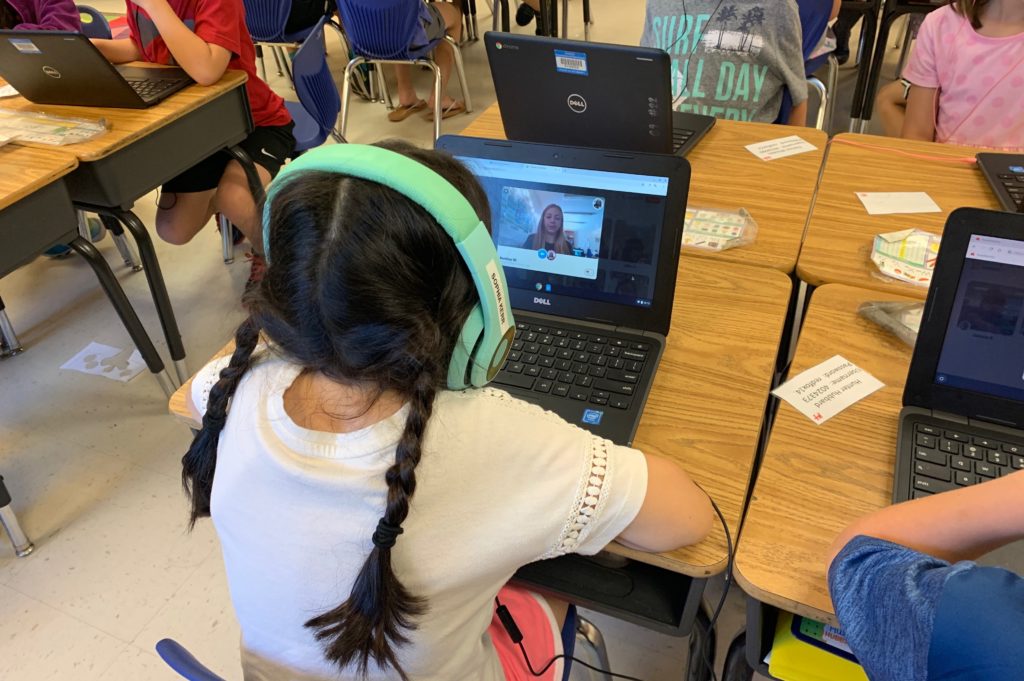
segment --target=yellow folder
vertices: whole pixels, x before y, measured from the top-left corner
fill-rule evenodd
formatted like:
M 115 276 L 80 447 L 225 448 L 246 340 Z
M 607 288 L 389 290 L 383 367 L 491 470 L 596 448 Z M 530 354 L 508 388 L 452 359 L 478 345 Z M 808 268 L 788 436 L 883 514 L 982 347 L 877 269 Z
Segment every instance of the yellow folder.
M 778 618 L 769 667 L 772 676 L 783 681 L 869 681 L 861 666 L 837 654 L 830 652 L 821 646 L 806 642 L 794 635 L 792 628 L 794 615 L 780 611 Z M 825 626 L 810 620 L 803 620 L 807 625 L 803 629 L 810 630 L 809 637 L 828 640 L 828 636 L 820 636 L 827 630 Z

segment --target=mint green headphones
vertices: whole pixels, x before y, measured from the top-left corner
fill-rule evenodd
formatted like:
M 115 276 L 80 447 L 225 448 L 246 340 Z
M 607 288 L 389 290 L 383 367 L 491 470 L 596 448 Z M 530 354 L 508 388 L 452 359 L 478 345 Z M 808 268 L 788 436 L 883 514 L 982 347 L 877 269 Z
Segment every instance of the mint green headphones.
M 275 195 L 286 179 L 304 171 L 321 171 L 337 173 L 378 183 L 398 191 L 430 213 L 453 240 L 467 266 L 475 284 L 479 299 L 465 322 L 454 350 L 448 372 L 448 387 L 454 389 L 483 386 L 495 376 L 508 355 L 515 329 L 504 272 L 487 229 L 465 197 L 441 176 L 413 159 L 380 147 L 351 144 L 320 146 L 304 154 L 281 170 L 269 187 L 263 211 L 263 242 L 265 258 L 270 261 L 269 236 L 270 206 Z

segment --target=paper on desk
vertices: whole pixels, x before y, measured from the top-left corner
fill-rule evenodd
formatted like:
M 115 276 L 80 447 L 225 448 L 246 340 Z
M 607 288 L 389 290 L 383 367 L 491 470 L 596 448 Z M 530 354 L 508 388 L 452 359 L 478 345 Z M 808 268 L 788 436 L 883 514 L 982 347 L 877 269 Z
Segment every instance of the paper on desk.
M 941 212 L 940 208 L 926 192 L 857 192 L 856 194 L 870 215 L 921 213 Z
M 871 259 L 882 274 L 906 282 L 925 287 L 930 285 L 941 241 L 941 236 L 913 228 L 895 232 L 880 234 L 875 237 L 872 248 Z
M 101 376 L 122 382 L 128 382 L 142 371 L 146 366 L 138 351 L 122 350 L 118 348 L 94 342 L 90 342 L 86 347 L 62 365 L 60 369 L 68 369 L 88 374 Z
M 772 391 L 772 394 L 786 401 L 814 422 L 819 425 L 884 386 L 880 381 L 838 354 L 820 364 L 806 370 Z
M 744 147 L 760 159 L 767 161 L 816 150 L 818 148 L 796 135 L 769 140 L 748 145 Z
M 0 98 L 16 96 L 20 93 L 16 90 L 13 86 L 7 85 L 0 86 Z

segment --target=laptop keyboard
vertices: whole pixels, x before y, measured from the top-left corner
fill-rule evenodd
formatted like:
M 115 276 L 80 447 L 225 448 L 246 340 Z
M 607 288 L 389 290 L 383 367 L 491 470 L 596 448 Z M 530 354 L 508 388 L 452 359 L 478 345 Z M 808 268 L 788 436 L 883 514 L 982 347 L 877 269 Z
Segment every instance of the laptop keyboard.
M 916 423 L 914 427 L 914 472 L 911 487 L 913 499 L 987 481 L 1020 469 L 1024 469 L 1024 443 L 975 435 L 961 428 L 954 430 L 947 428 L 948 424 L 936 425 Z
M 126 78 L 126 80 L 141 98 L 146 101 L 151 101 L 158 98 L 163 94 L 179 85 L 181 81 L 180 79 L 144 79 Z
M 509 358 L 492 383 L 573 400 L 622 409 L 629 408 L 652 346 L 648 343 L 597 333 L 589 333 L 548 324 L 533 324 L 518 322 Z
M 999 181 L 1007 192 L 1014 204 L 1018 213 L 1024 213 L 1024 175 L 1006 174 L 998 174 Z
M 691 139 L 696 132 L 692 130 L 675 128 L 672 130 L 673 142 L 673 152 L 677 151 Z

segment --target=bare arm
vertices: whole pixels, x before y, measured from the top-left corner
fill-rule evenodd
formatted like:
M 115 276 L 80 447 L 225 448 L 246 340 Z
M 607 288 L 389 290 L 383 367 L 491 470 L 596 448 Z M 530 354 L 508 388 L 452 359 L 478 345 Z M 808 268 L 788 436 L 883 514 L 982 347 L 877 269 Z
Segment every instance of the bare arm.
M 137 4 L 147 11 L 160 33 L 176 62 L 200 85 L 213 85 L 224 75 L 232 55 L 230 51 L 218 45 L 208 43 L 191 31 L 175 13 L 166 0 L 138 0 Z
M 859 535 L 880 538 L 951 562 L 974 559 L 1006 544 L 1024 538 L 1024 471 L 1019 471 L 1000 479 L 888 507 L 859 519 L 841 532 L 833 543 L 828 556 L 828 565 L 849 541 Z
M 631 548 L 648 552 L 662 552 L 697 543 L 706 537 L 712 526 L 713 512 L 707 495 L 695 484 L 678 464 L 666 458 L 645 454 L 648 471 L 647 491 L 641 508 L 634 521 L 618 536 L 617 541 Z
M 924 88 L 916 86 L 911 86 L 907 100 L 906 113 L 901 132 L 901 138 L 914 139 L 929 141 L 934 141 L 935 133 L 936 100 L 937 90 L 933 88 Z
M 829 21 L 836 19 L 840 11 L 841 7 L 842 0 L 833 0 L 833 4 L 831 12 Z
M 143 57 L 135 44 L 129 39 L 119 39 L 115 40 L 105 39 L 93 39 L 92 42 L 99 50 L 108 61 L 116 64 L 139 60 Z
M 796 126 L 807 126 L 807 111 L 808 109 L 807 100 L 805 100 L 801 103 L 794 106 L 786 123 L 787 125 Z

